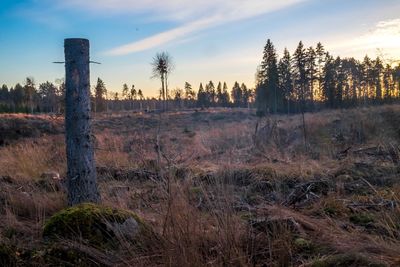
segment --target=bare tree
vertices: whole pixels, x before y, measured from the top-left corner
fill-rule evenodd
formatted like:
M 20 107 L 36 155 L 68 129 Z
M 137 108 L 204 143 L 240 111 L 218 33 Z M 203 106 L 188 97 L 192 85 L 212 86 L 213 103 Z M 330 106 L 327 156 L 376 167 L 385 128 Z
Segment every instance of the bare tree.
M 161 89 L 161 93 L 164 103 L 164 111 L 168 109 L 166 103 L 168 95 L 168 75 L 172 72 L 173 68 L 173 65 L 171 56 L 166 52 L 160 52 L 162 53 L 157 53 L 153 60 L 151 64 L 152 66 L 152 78 L 160 78 L 162 85 Z

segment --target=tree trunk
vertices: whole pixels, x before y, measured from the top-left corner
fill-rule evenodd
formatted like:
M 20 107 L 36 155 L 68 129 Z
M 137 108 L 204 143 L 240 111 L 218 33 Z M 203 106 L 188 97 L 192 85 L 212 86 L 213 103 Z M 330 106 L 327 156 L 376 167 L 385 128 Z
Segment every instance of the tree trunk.
M 162 89 L 163 105 L 163 111 L 166 111 L 166 103 L 165 105 L 166 101 L 165 86 L 164 87 L 165 82 L 164 84 L 165 79 L 164 78 L 164 74 L 161 74 Z
M 66 112 L 65 119 L 66 139 L 68 191 L 68 204 L 73 205 L 84 202 L 100 202 L 100 196 L 98 191 L 95 164 L 91 130 L 90 105 L 89 51 L 89 41 L 85 39 L 65 39 L 64 46 L 65 50 L 66 88 Z
M 165 111 L 168 111 L 168 75 L 166 72 L 165 77 L 165 81 L 164 79 L 165 87 L 165 92 L 166 98 Z

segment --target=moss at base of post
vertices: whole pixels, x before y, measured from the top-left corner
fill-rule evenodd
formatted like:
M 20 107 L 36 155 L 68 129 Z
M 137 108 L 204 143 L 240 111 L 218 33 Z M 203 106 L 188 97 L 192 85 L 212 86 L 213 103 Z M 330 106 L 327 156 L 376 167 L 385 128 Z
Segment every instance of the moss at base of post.
M 116 209 L 95 204 L 89 203 L 85 203 L 76 206 L 70 207 L 60 211 L 50 218 L 48 222 L 44 225 L 43 235 L 47 240 L 68 239 L 76 241 L 80 241 L 92 246 L 102 248 L 116 248 L 123 242 L 126 244 L 131 245 L 137 250 L 144 251 L 150 249 L 154 241 L 159 241 L 158 235 L 134 213 L 129 211 Z

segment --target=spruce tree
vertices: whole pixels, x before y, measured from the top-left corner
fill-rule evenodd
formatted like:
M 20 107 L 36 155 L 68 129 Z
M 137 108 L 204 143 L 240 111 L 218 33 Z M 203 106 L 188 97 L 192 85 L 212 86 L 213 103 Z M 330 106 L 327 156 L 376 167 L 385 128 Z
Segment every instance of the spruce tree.
M 99 78 L 98 77 L 97 82 L 95 88 L 95 112 L 104 111 L 106 108 L 106 99 L 107 91 L 104 82 Z
M 241 88 L 238 82 L 236 81 L 232 89 L 231 93 L 233 104 L 235 107 L 239 107 L 242 106 L 243 97 L 243 93 Z
M 380 103 L 382 99 L 382 92 L 381 77 L 384 67 L 383 69 L 383 64 L 380 58 L 378 57 L 373 61 L 372 78 L 375 89 L 375 93 L 374 96 L 376 100 L 377 103 Z
M 127 84 L 125 84 L 127 83 L 123 84 L 122 95 L 123 99 L 126 99 L 124 100 L 128 99 L 129 93 L 129 89 Z
M 242 83 L 240 87 L 241 88 L 242 96 L 242 106 L 244 107 L 248 107 L 250 95 L 250 91 L 244 83 Z
M 324 74 L 323 81 L 323 98 L 326 104 L 329 108 L 333 108 L 335 104 L 335 71 L 334 60 L 332 56 L 328 53 L 326 55 L 325 64 L 323 70 Z
M 314 83 L 316 80 L 316 69 L 317 71 L 316 58 L 317 56 L 315 51 L 312 46 L 307 49 L 306 56 L 306 63 L 307 87 L 306 92 L 307 98 L 310 102 L 310 107 L 312 111 L 314 108 Z
M 303 44 L 302 41 L 300 41 L 296 50 L 293 56 L 294 68 L 295 90 L 297 97 L 300 101 L 300 108 L 302 112 L 305 112 L 306 100 L 307 83 L 306 60 L 307 60 L 306 56 L 306 52 Z
M 223 85 L 222 96 L 222 101 L 221 101 L 223 106 L 226 107 L 228 107 L 230 102 L 230 99 L 228 89 L 226 82 L 225 81 Z
M 285 47 L 282 59 L 280 60 L 278 65 L 279 83 L 279 87 L 282 92 L 283 92 L 284 98 L 286 105 L 288 115 L 290 112 L 290 103 L 293 90 L 293 86 L 292 71 L 291 57 L 289 52 Z
M 258 108 L 260 112 L 265 113 L 270 109 L 275 113 L 277 113 L 279 108 L 283 106 L 283 95 L 279 88 L 279 82 L 276 51 L 272 43 L 269 38 L 264 48 L 263 59 L 261 64 L 260 71 L 261 83 L 257 87 L 257 91 L 256 100 L 258 103 Z
M 215 87 L 212 81 L 209 81 L 205 88 L 205 92 L 207 97 L 207 101 L 206 105 L 207 107 L 214 106 L 215 104 L 215 100 L 216 96 Z
M 217 86 L 216 93 L 216 101 L 218 105 L 218 106 L 222 106 L 223 95 L 222 94 L 222 85 L 220 81 Z
M 201 109 L 205 108 L 207 100 L 207 96 L 204 90 L 202 83 L 200 83 L 200 84 L 197 96 L 197 106 L 203 108 Z
M 390 103 L 393 95 L 394 88 L 393 75 L 393 71 L 390 65 L 388 64 L 387 64 L 384 69 L 383 72 L 383 81 L 384 97 L 386 101 L 387 99 Z
M 318 42 L 318 43 L 315 50 L 316 56 L 316 77 L 318 84 L 317 88 L 317 92 L 316 94 L 320 97 L 322 97 L 322 93 L 323 77 L 323 70 L 325 58 L 325 49 L 321 42 Z
M 28 77 L 27 76 L 26 81 L 24 88 L 25 104 L 28 109 L 29 107 L 29 111 L 32 115 L 34 108 L 34 102 L 36 91 L 35 83 L 33 78 L 32 77 Z

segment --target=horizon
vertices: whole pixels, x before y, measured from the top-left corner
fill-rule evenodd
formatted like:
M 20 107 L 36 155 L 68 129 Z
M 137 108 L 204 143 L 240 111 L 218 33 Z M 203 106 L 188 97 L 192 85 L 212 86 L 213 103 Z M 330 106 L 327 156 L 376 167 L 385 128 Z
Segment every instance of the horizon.
M 23 82 L 26 77 L 33 77 L 37 84 L 58 79 L 64 77 L 64 67 L 51 62 L 63 60 L 63 42 L 66 37 L 88 38 L 91 45 L 91 60 L 98 61 L 103 64 L 91 66 L 91 82 L 92 88 L 98 77 L 102 79 L 110 92 L 121 92 L 124 83 L 142 90 L 146 97 L 156 97 L 160 86 L 158 80 L 151 78 L 151 60 L 158 51 L 166 51 L 172 56 L 175 68 L 169 80 L 169 89 L 182 88 L 187 80 L 196 91 L 200 83 L 204 84 L 211 80 L 216 84 L 225 81 L 231 89 L 235 82 L 244 83 L 250 88 L 254 88 L 254 78 L 257 67 L 261 61 L 263 48 L 267 39 L 271 39 L 279 56 L 286 46 L 292 54 L 300 39 L 308 47 L 321 42 L 333 56 L 363 58 L 367 53 L 372 59 L 380 55 L 386 62 L 400 58 L 400 19 L 397 14 L 400 10 L 400 3 L 394 0 L 376 1 L 352 1 L 334 0 L 321 3 L 315 0 L 289 0 L 278 3 L 258 0 L 248 1 L 192 1 L 188 4 L 173 0 L 161 2 L 151 1 L 146 2 L 122 0 L 113 1 L 99 0 L 96 4 L 62 0 L 35 0 L 13 1 L 7 0 L 0 4 L 0 24 L 2 28 L 0 39 L 0 84 L 6 84 L 10 87 Z

